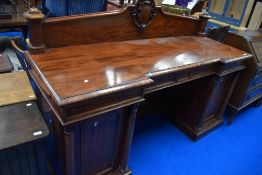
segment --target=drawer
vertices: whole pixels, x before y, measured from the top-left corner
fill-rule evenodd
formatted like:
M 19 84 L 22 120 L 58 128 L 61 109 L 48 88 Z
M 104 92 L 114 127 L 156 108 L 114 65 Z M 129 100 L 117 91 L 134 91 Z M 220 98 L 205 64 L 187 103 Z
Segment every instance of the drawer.
M 254 90 L 248 93 L 248 94 L 245 99 L 245 102 L 243 103 L 247 103 L 253 100 L 254 99 L 256 99 L 262 96 L 262 85 L 261 87 Z
M 253 79 L 249 85 L 249 90 L 253 89 L 259 86 L 262 86 L 262 76 L 256 76 L 255 79 Z
M 149 86 L 145 91 L 148 93 L 155 91 L 172 86 L 190 81 L 204 77 L 214 74 L 213 70 L 215 69 L 215 65 L 211 64 L 210 65 L 206 65 L 190 68 L 192 69 L 184 70 L 179 70 L 175 71 L 170 69 L 171 71 L 163 74 L 157 75 L 157 73 L 148 73 L 147 76 L 149 76 L 152 80 L 153 78 L 154 83 Z

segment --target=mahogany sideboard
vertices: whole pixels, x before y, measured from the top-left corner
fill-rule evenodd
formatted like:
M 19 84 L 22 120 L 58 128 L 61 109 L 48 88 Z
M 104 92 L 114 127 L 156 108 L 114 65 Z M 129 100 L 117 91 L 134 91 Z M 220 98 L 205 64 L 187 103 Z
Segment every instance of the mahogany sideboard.
M 52 126 L 51 132 L 54 136 L 56 150 L 54 163 L 50 163 L 50 170 L 55 174 L 77 175 L 102 174 L 132 174 L 127 164 L 137 112 L 149 107 L 153 109 L 156 103 L 169 115 L 172 122 L 194 140 L 199 138 L 221 124 L 223 120 L 222 115 L 241 70 L 245 68 L 244 62 L 253 56 L 245 52 L 224 44 L 212 40 L 203 36 L 208 16 L 202 15 L 198 18 L 168 14 L 164 12 L 150 0 L 139 0 L 136 5 L 129 5 L 117 12 L 110 12 L 45 19 L 41 13 L 34 9 L 25 14 L 28 20 L 29 30 L 28 51 L 21 50 L 13 43 L 30 76 L 37 86 L 40 105 L 47 103 L 52 113 Z
M 254 102 L 257 102 L 257 106 L 261 105 L 262 97 L 262 29 L 259 31 L 254 31 L 248 30 L 244 31 L 228 32 L 225 37 L 224 42 L 225 43 L 234 47 L 243 50 L 255 56 L 251 59 L 246 60 L 246 70 L 242 71 L 233 92 L 228 105 L 231 112 L 231 115 L 229 119 L 229 125 L 237 113 L 244 108 Z

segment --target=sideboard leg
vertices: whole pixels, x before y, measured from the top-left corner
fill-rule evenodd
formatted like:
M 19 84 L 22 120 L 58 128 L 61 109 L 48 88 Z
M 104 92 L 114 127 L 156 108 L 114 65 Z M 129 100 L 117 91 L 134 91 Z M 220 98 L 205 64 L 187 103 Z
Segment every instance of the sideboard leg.
M 76 175 L 75 161 L 74 146 L 74 132 L 73 128 L 66 128 L 64 129 L 64 133 L 65 151 L 65 175 Z
M 237 115 L 237 111 L 233 110 L 230 112 L 230 115 L 228 119 L 228 123 L 226 124 L 230 125 L 233 121 L 236 115 Z
M 137 110 L 138 108 L 138 104 L 132 105 L 127 119 L 127 123 L 125 129 L 124 127 L 123 142 L 122 151 L 121 151 L 119 167 L 118 171 L 120 175 L 124 175 L 131 174 L 131 172 L 128 168 L 128 159 L 131 146 L 134 129 L 136 117 Z
M 260 107 L 262 103 L 262 97 L 256 101 L 255 104 L 256 108 Z

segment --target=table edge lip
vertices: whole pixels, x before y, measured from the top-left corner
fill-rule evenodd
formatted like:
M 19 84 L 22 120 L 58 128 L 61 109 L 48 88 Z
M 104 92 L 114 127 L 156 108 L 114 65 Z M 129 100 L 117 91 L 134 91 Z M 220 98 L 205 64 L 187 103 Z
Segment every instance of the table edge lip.
M 242 56 L 231 58 L 215 58 L 211 60 L 207 61 L 203 61 L 186 65 L 174 67 L 162 70 L 147 72 L 142 75 L 138 78 L 133 80 L 130 80 L 121 84 L 115 86 L 102 88 L 91 91 L 85 92 L 81 94 L 78 94 L 70 96 L 59 96 L 56 91 L 49 82 L 43 74 L 39 67 L 37 65 L 31 54 L 27 51 L 24 52 L 25 57 L 33 68 L 33 71 L 35 71 L 37 75 L 46 87 L 51 94 L 52 98 L 58 106 L 63 106 L 83 101 L 98 97 L 102 95 L 109 94 L 121 91 L 122 90 L 128 89 L 140 86 L 142 87 L 146 85 L 150 84 L 154 82 L 151 78 L 153 77 L 181 70 L 183 68 L 192 68 L 203 65 L 211 64 L 219 62 L 223 64 L 229 64 L 233 62 L 243 61 L 244 60 L 252 57 L 254 56 L 244 51 L 240 50 L 241 51 L 245 53 L 244 56 Z M 178 38 L 176 37 L 163 37 L 166 38 Z M 189 37 L 187 36 L 180 36 L 183 37 Z M 220 43 L 225 45 L 227 44 L 222 43 Z M 198 36 L 193 36 L 196 37 L 200 37 Z M 141 40 L 145 40 L 143 39 L 138 39 Z M 122 42 L 126 42 L 124 41 L 119 41 Z M 152 39 L 156 39 L 158 38 L 154 38 Z M 213 39 L 208 38 L 211 40 Z M 216 42 L 215 40 L 212 41 Z M 232 47 L 228 45 L 227 45 L 227 46 Z M 203 37 L 206 38 L 208 37 Z M 151 39 L 153 38 L 148 38 Z

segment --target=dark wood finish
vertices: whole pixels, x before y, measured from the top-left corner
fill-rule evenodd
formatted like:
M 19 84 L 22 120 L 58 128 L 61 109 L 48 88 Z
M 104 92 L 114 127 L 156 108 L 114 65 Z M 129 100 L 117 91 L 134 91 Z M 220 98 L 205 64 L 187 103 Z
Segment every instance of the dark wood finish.
M 15 27 L 26 26 L 27 22 L 25 18 L 23 17 L 23 13 L 27 11 L 28 10 L 25 5 L 26 4 L 20 3 L 17 6 L 17 10 L 13 9 L 12 12 L 12 18 L 8 19 L 1 19 L 0 21 L 0 25 L 1 29 L 3 27 Z M 18 11 L 19 13 L 16 12 Z
M 46 175 L 47 171 L 46 166 L 46 145 L 45 138 L 49 132 L 47 127 L 37 106 L 35 101 L 29 101 L 16 104 L 5 106 L 0 107 L 0 149 L 0 173 L 4 175 L 18 175 L 22 174 L 39 175 Z
M 124 109 L 119 109 L 103 114 L 97 116 L 84 121 L 79 124 L 72 126 L 63 127 L 58 120 L 54 119 L 54 133 L 56 140 L 55 147 L 56 145 L 55 161 L 54 168 L 62 166 L 62 169 L 55 169 L 55 172 L 59 174 L 95 174 L 99 173 L 104 174 L 114 173 L 119 174 L 130 174 L 131 172 L 127 167 L 127 160 L 132 137 L 136 111 L 132 107 Z
M 0 52 L 0 74 L 2 73 L 6 73 L 11 72 L 14 68 L 9 58 L 6 54 L 1 54 Z
M 31 36 L 28 42 L 32 46 L 29 52 L 22 51 L 13 43 L 19 55 L 23 55 L 30 76 L 37 86 L 40 97 L 45 100 L 52 110 L 53 126 L 53 132 L 56 142 L 55 163 L 51 164 L 50 169 L 58 174 L 74 175 L 101 174 L 132 174 L 127 165 L 128 157 L 138 105 L 143 104 L 137 112 L 145 110 L 147 104 L 152 109 L 153 101 L 149 97 L 155 98 L 159 94 L 164 97 L 161 105 L 170 115 L 173 122 L 194 140 L 208 133 L 223 121 L 221 117 L 232 90 L 239 71 L 245 68 L 244 61 L 252 56 L 245 52 L 201 36 L 208 18 L 204 16 L 197 18 L 174 15 L 162 12 L 160 7 L 157 7 L 156 14 L 149 26 L 142 32 L 138 31 L 132 19 L 131 13 L 135 7 L 131 5 L 116 13 L 104 13 L 39 20 L 30 19 L 38 26 L 42 26 L 42 30 L 29 29 Z M 41 41 L 46 46 L 46 50 L 33 50 L 35 40 Z
M 141 40 L 84 45 L 82 46 L 74 46 L 62 48 L 57 48 L 48 50 L 43 54 L 32 55 L 27 55 L 29 63 L 33 63 L 33 67 L 37 67 L 41 70 L 40 75 L 48 81 L 50 89 L 48 93 L 52 96 L 56 96 L 55 101 L 60 105 L 65 105 L 71 102 L 76 101 L 81 97 L 87 99 L 96 96 L 97 90 L 115 92 L 116 86 L 135 83 L 142 81 L 148 81 L 148 78 L 158 74 L 162 69 L 170 69 L 182 66 L 192 68 L 204 64 L 209 64 L 213 61 L 220 61 L 224 63 L 228 62 L 233 57 L 244 57 L 248 56 L 243 52 L 213 41 L 207 38 L 195 36 L 187 36 L 183 37 L 176 37 Z M 97 56 L 97 47 L 103 48 Z M 217 54 L 213 55 L 213 48 L 216 48 Z M 207 52 L 198 52 L 202 49 Z M 57 76 L 61 74 L 65 75 L 63 77 Z M 89 80 L 85 84 L 84 80 Z M 222 60 L 216 58 L 224 58 Z M 88 67 L 88 71 L 84 70 Z M 168 70 L 171 72 L 176 70 Z M 76 72 L 75 76 L 72 72 Z M 64 71 L 65 67 L 67 71 Z
M 145 28 L 149 26 L 153 19 L 156 15 L 156 6 L 154 0 L 142 0 L 144 1 L 139 1 L 136 5 L 135 9 L 132 12 L 133 20 L 137 27 L 140 32 L 144 32 Z
M 42 31 L 41 20 L 45 19 L 44 18 L 44 16 L 39 10 L 35 8 L 30 8 L 30 10 L 28 12 L 24 13 L 24 18 L 25 16 L 28 22 L 28 29 L 30 30 L 30 34 L 29 37 L 30 43 L 27 44 L 30 46 L 28 46 L 31 52 L 43 52 L 45 49 L 45 45 L 43 44 L 42 37 Z
M 209 29 L 207 33 L 207 37 L 208 37 L 217 41 L 222 42 L 224 41 L 226 33 L 229 31 L 230 27 L 231 26 L 220 26 L 216 28 Z
M 33 31 L 34 27 L 29 27 L 31 37 L 30 41 L 31 47 L 38 47 L 38 45 L 44 45 L 48 48 L 66 47 L 67 46 L 90 44 L 96 44 L 106 42 L 112 42 L 129 40 L 153 38 L 177 36 L 185 36 L 197 34 L 201 34 L 205 31 L 204 27 L 210 16 L 201 15 L 201 20 L 193 17 L 188 17 L 171 14 L 167 14 L 161 11 L 161 7 L 157 6 L 156 16 L 147 29 L 142 33 L 138 31 L 136 26 L 133 21 L 131 14 L 135 7 L 131 4 L 130 6 L 123 8 L 118 12 L 110 12 L 91 14 L 63 17 L 59 17 L 50 19 L 46 19 L 41 22 L 39 19 L 33 20 L 37 26 L 42 26 L 42 30 Z M 35 40 L 43 42 L 36 45 L 34 45 Z M 27 17 L 33 19 L 28 14 Z M 63 33 L 68 33 L 68 35 L 63 35 Z
M 231 112 L 231 116 L 229 119 L 229 123 L 231 123 L 235 115 L 241 110 L 245 107 L 254 102 L 259 101 L 262 96 L 262 80 L 261 82 L 262 76 L 262 67 L 260 66 L 262 62 L 262 55 L 261 57 L 262 49 L 262 31 L 250 31 L 249 30 L 245 31 L 231 32 L 227 33 L 225 38 L 224 43 L 245 51 L 250 53 L 254 55 L 254 57 L 246 61 L 246 69 L 241 73 L 238 81 L 234 90 L 231 98 L 229 102 L 229 108 Z

